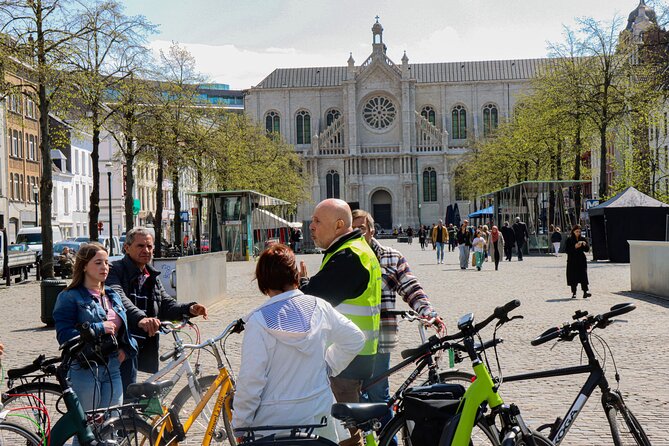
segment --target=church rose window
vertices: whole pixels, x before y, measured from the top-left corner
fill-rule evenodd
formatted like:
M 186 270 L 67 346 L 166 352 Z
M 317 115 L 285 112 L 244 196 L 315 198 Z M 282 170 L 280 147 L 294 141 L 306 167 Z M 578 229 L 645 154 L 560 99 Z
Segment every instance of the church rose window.
M 397 111 L 395 106 L 388 98 L 381 96 L 375 96 L 366 103 L 363 109 L 363 117 L 365 121 L 372 129 L 381 130 L 390 126 L 394 121 Z

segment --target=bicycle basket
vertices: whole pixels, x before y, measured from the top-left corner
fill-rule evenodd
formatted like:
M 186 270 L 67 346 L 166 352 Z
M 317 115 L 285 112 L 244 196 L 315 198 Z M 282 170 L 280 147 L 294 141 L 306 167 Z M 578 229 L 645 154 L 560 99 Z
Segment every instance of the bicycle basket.
M 430 386 L 408 389 L 403 400 L 403 412 L 407 421 L 413 422 L 407 424 L 413 446 L 433 445 L 439 439 L 444 427 L 448 421 L 455 413 L 465 390 L 463 386 L 458 384 L 438 384 Z

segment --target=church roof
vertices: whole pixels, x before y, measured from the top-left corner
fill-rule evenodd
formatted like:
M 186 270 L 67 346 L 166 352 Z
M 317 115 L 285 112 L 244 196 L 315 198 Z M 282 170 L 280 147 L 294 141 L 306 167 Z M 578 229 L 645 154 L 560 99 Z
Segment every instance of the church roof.
M 437 63 L 409 64 L 411 75 L 419 83 L 453 83 L 525 80 L 533 78 L 544 67 L 550 63 L 551 59 L 518 59 L 514 60 L 480 61 Z M 341 86 L 346 77 L 346 67 L 283 68 L 276 69 L 258 84 L 256 88 L 287 88 L 328 87 Z

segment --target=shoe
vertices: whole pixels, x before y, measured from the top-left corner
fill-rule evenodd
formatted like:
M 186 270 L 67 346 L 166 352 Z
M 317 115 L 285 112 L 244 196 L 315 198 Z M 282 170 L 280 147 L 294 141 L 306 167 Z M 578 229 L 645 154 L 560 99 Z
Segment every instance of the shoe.
M 477 267 L 477 271 L 481 271 L 481 267 Z
M 574 294 L 576 293 L 572 294 L 572 299 L 575 299 L 576 298 L 576 294 Z
M 465 267 L 461 267 L 461 270 L 465 270 L 467 268 Z
M 591 296 L 592 296 L 592 294 L 588 292 L 584 292 L 583 297 L 585 299 Z

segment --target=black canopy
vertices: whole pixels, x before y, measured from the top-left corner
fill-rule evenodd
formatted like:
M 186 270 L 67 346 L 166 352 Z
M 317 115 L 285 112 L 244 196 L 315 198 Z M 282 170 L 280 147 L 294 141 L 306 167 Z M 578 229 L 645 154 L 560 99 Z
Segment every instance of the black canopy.
M 629 262 L 629 247 L 628 240 L 666 240 L 669 221 L 669 205 L 644 194 L 633 187 L 629 187 L 610 199 L 599 205 L 588 210 L 590 221 L 593 254 L 594 260 L 607 260 L 625 263 Z

